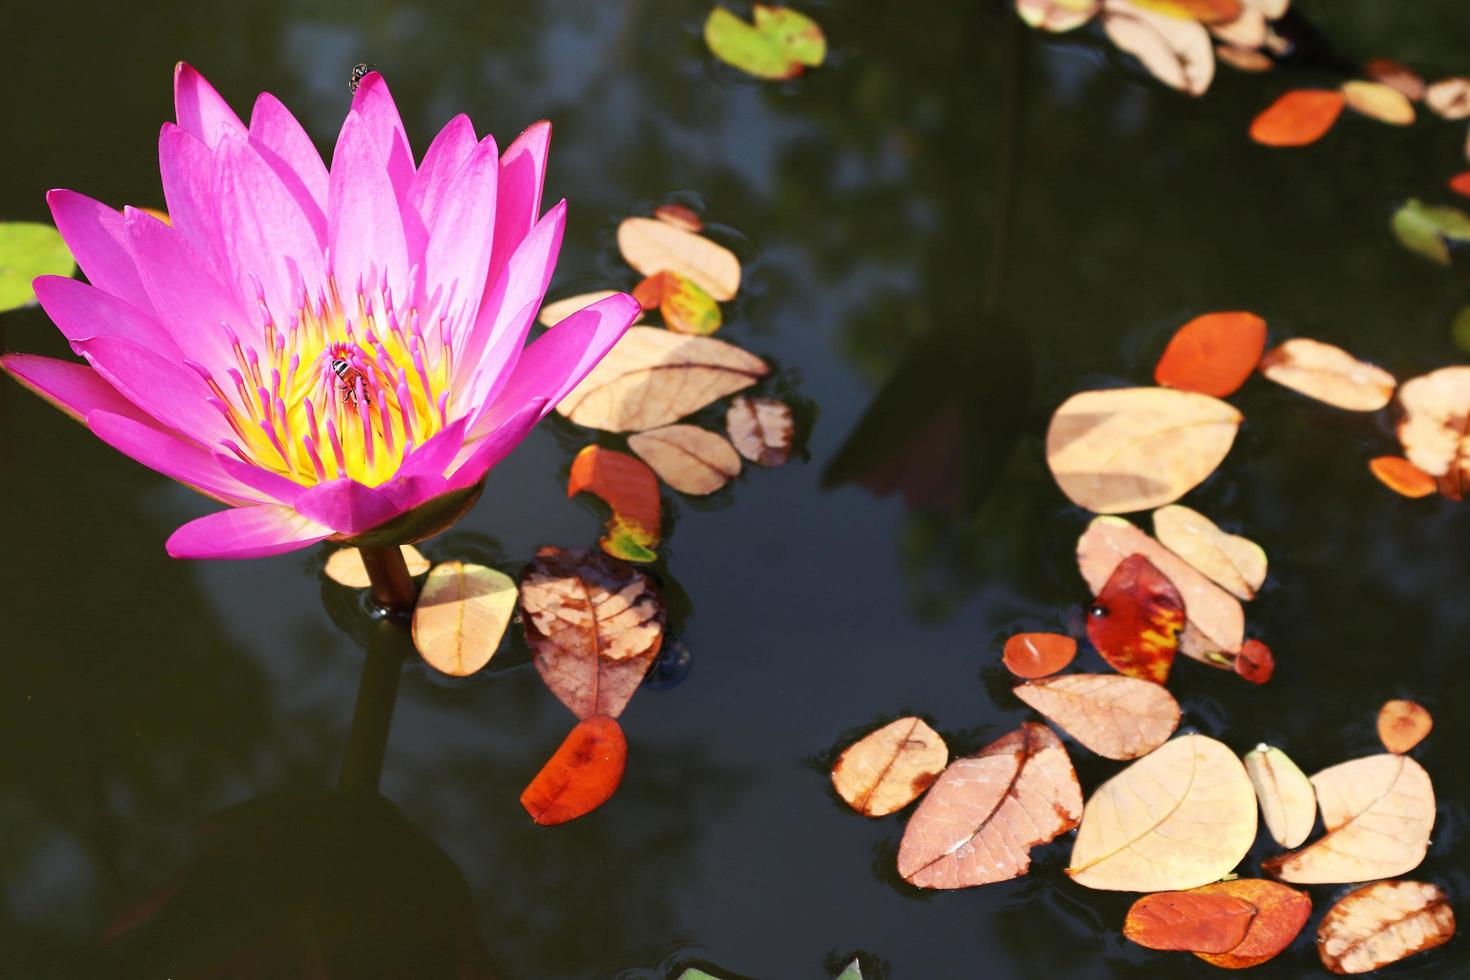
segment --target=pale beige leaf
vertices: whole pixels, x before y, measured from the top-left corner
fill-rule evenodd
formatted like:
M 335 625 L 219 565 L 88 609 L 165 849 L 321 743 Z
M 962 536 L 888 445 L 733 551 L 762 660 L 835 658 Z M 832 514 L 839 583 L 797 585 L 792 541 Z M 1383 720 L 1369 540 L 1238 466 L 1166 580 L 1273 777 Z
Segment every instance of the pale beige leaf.
M 629 217 L 620 224 L 617 231 L 618 247 L 625 261 L 645 277 L 664 271 L 675 272 L 692 280 L 714 299 L 721 302 L 733 299 L 738 291 L 742 270 L 737 257 L 726 248 L 703 236 L 653 218 Z
M 794 423 L 790 407 L 777 399 L 739 396 L 732 400 L 726 415 L 726 428 L 732 442 L 741 455 L 752 462 L 765 467 L 780 466 L 789 460 L 793 441 Z
M 1411 125 L 1415 119 L 1415 112 L 1411 100 L 1402 92 L 1386 83 L 1358 80 L 1345 82 L 1341 87 L 1347 106 L 1357 112 L 1388 124 L 1402 126 Z
M 1355 411 L 1376 411 L 1386 406 L 1392 397 L 1396 382 L 1393 376 L 1380 368 L 1360 361 L 1336 346 L 1304 338 L 1293 338 L 1267 353 L 1261 361 L 1260 370 L 1269 379 L 1306 396 L 1339 408 Z
M 890 723 L 860 739 L 842 752 L 831 771 L 831 778 L 838 793 L 852 808 L 869 817 L 880 817 L 902 809 L 923 793 L 943 771 L 948 760 L 948 749 L 941 736 L 919 717 L 909 716 Z
M 1207 395 L 1160 387 L 1092 390 L 1069 397 L 1054 413 L 1047 434 L 1047 462 L 1060 488 L 1074 503 L 1097 513 L 1121 513 L 1149 509 L 1173 502 L 1205 480 L 1228 454 L 1243 416 L 1229 404 Z
M 1402 413 L 1398 427 L 1398 435 L 1410 462 L 1428 474 L 1440 479 L 1441 487 L 1456 497 L 1462 497 L 1470 486 L 1470 366 L 1451 366 L 1406 381 L 1399 390 L 1399 402 Z
M 1018 15 L 1031 27 L 1052 32 L 1061 32 L 1071 30 L 1084 24 L 1096 14 L 1101 5 L 1101 0 L 1016 0 L 1015 4 Z
M 1429 85 L 1425 92 L 1424 101 L 1431 110 L 1443 118 L 1451 120 L 1459 120 L 1470 116 L 1470 78 L 1462 77 L 1454 77 L 1441 80 Z
M 371 582 L 359 550 L 353 547 L 344 547 L 333 552 L 328 558 L 324 571 L 328 578 L 340 585 L 350 588 L 368 588 Z M 401 549 L 411 577 L 416 577 L 428 571 L 431 563 L 412 545 L 402 545 Z
M 662 480 L 675 490 L 692 495 L 706 495 L 721 488 L 741 471 L 740 458 L 728 441 L 718 434 L 695 425 L 671 425 L 629 436 L 628 445 Z
M 1031 849 L 1075 828 L 1082 810 L 1082 795 L 1073 766 L 1060 740 L 1045 725 L 1027 723 L 982 749 L 977 755 L 954 761 L 939 777 L 906 826 L 897 858 L 898 874 L 917 887 L 949 889 L 985 884 L 1019 877 L 1029 869 Z
M 1299 846 L 1310 834 L 1316 822 L 1316 795 L 1312 783 L 1297 765 L 1279 749 L 1261 743 L 1244 757 L 1244 764 L 1255 790 L 1267 828 L 1274 840 L 1283 847 L 1292 848 Z
M 1304 884 L 1349 883 L 1401 875 L 1417 867 L 1425 855 L 1435 818 L 1435 802 L 1432 784 L 1426 771 L 1410 757 L 1388 754 L 1359 758 L 1324 770 L 1311 777 L 1327 834 L 1300 850 L 1267 859 L 1262 866 L 1281 880 Z
M 1242 71 L 1257 73 L 1267 71 L 1274 67 L 1274 63 L 1268 56 L 1257 50 L 1244 48 L 1240 48 L 1229 45 L 1216 45 L 1216 59 Z
M 1154 533 L 1158 541 L 1207 577 L 1240 599 L 1252 600 L 1266 578 L 1268 561 L 1264 549 L 1246 538 L 1224 532 L 1204 515 L 1181 505 L 1171 505 L 1153 512 Z
M 539 324 L 549 328 L 588 306 L 619 293 L 618 291 L 608 289 L 579 294 L 549 303 L 543 306 L 538 315 Z M 641 311 L 635 321 L 643 319 Z
M 720 398 L 749 386 L 770 372 L 764 361 L 730 344 L 708 337 L 679 334 L 655 327 L 634 326 L 557 407 L 557 411 L 577 424 L 613 432 L 643 431 L 675 422 Z
M 1372 971 L 1449 942 L 1455 933 L 1456 925 L 1453 911 L 1444 892 L 1434 884 L 1402 880 L 1375 882 L 1349 893 L 1328 910 L 1318 928 L 1317 941 L 1321 960 L 1328 969 L 1338 974 L 1356 974 Z
M 1217 881 L 1233 870 L 1246 854 L 1257 835 L 1256 797 L 1240 760 L 1224 744 L 1202 735 L 1183 735 L 1136 762 L 1100 786 L 1086 804 L 1067 873 L 1079 884 L 1096 889 L 1147 892 L 1189 889 Z
M 1118 48 L 1137 57 L 1146 69 L 1163 83 L 1191 95 L 1200 95 L 1208 89 L 1214 74 L 1213 49 L 1208 31 L 1198 22 L 1139 8 L 1124 0 L 1103 0 L 1102 19 L 1106 34 Z
M 1153 682 L 1117 674 L 1065 674 L 1030 681 L 1013 688 L 1017 696 L 1093 752 L 1114 760 L 1129 760 L 1145 755 L 1165 743 L 1177 727 L 1180 719 L 1179 705 L 1166 688 Z
M 1260 11 L 1267 19 L 1274 20 L 1279 19 L 1285 15 L 1290 5 L 1290 0 L 1241 0 L 1244 5 Z
M 432 568 L 415 605 L 412 620 L 412 637 L 416 648 L 428 664 L 443 673 L 453 676 L 466 676 L 482 669 L 496 652 L 514 611 L 517 595 L 516 583 L 502 572 L 480 565 L 450 560 Z
M 1207 25 L 1210 32 L 1217 40 L 1240 49 L 1255 49 L 1265 44 L 1268 36 L 1267 18 L 1260 10 L 1248 5 L 1243 5 L 1239 16 L 1232 21 Z
M 1180 637 L 1180 652 L 1213 666 L 1231 669 L 1234 654 L 1239 652 L 1244 642 L 1244 611 L 1239 601 L 1129 521 L 1115 517 L 1101 517 L 1093 520 L 1078 541 L 1077 552 L 1079 570 L 1094 595 L 1098 594 L 1122 560 L 1135 554 L 1144 556 L 1175 585 L 1184 601 L 1188 626 Z

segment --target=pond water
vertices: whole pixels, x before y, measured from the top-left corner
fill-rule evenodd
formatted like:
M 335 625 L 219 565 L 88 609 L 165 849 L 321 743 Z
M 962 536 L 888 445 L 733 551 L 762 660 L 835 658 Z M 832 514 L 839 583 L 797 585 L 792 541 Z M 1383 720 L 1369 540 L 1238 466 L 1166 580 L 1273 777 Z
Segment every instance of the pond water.
M 498 976 L 531 980 L 671 977 L 693 962 L 730 978 L 824 978 L 861 951 L 869 977 L 1208 976 L 1211 966 L 1129 945 L 1118 931 L 1131 896 L 1088 891 L 1065 880 L 1066 842 L 1039 849 L 1029 876 L 977 889 L 931 894 L 904 886 L 893 867 L 904 815 L 869 822 L 837 800 L 826 773 L 836 750 L 880 721 L 920 712 L 966 754 L 1032 717 L 1010 694 L 998 650 L 1011 631 L 1083 627 L 1073 544 L 1089 516 L 1066 503 L 1045 469 L 1041 439 L 1049 411 L 1073 390 L 1147 378 L 1174 327 L 1209 309 L 1254 309 L 1278 339 L 1299 334 L 1337 343 L 1403 377 L 1459 360 L 1449 320 L 1470 298 L 1464 277 L 1401 250 L 1387 233 L 1390 213 L 1411 195 L 1444 203 L 1443 180 L 1463 167 L 1464 126 L 1430 120 L 1402 130 L 1351 117 L 1317 147 L 1268 152 L 1245 139 L 1250 118 L 1283 89 L 1334 78 L 1303 65 L 1262 77 L 1222 71 L 1207 97 L 1187 100 L 1138 75 L 1095 32 L 1053 39 L 1014 29 L 1004 3 L 809 4 L 834 43 L 829 66 L 792 84 L 752 84 L 711 63 L 698 34 L 710 2 L 146 3 L 32 3 L 8 11 L 0 216 L 43 221 L 46 188 L 72 187 L 111 203 L 157 206 L 156 127 L 171 116 L 170 69 L 185 57 L 241 111 L 265 88 L 296 110 L 326 149 L 346 108 L 352 63 L 372 61 L 387 75 L 417 150 L 458 111 L 507 141 L 536 118 L 555 121 L 547 199 L 570 198 L 570 222 L 552 296 L 632 282 L 611 241 L 617 219 L 672 197 L 700 202 L 746 259 L 746 285 L 723 333 L 778 368 L 767 388 L 799 406 L 804 457 L 778 470 L 751 472 L 707 502 L 664 495 L 673 514 L 656 574 L 671 602 L 672 647 L 689 662 L 638 693 L 621 719 L 631 747 L 628 773 L 614 800 L 587 818 L 550 830 L 530 824 L 517 798 L 572 721 L 532 669 L 520 630 L 481 676 L 451 682 L 410 661 L 402 673 L 381 791 L 399 810 L 331 798 L 362 668 L 362 646 L 335 621 L 364 622 L 320 572 L 325 549 L 245 563 L 180 563 L 163 554 L 166 534 L 214 505 L 117 455 L 11 382 L 0 387 L 5 673 L 0 688 L 0 977 L 202 976 L 283 976 L 279 950 L 311 947 L 290 916 L 315 903 L 370 963 L 414 962 L 397 975 L 438 977 L 478 931 Z M 1186 501 L 1265 545 L 1273 572 L 1248 625 L 1277 652 L 1277 677 L 1261 689 L 1186 661 L 1175 672 L 1186 725 L 1243 751 L 1263 740 L 1285 747 L 1307 771 L 1378 750 L 1373 719 L 1387 697 L 1420 699 L 1437 720 L 1418 756 L 1435 778 L 1440 810 L 1429 857 L 1413 877 L 1441 884 L 1462 909 L 1470 893 L 1465 695 L 1470 684 L 1470 506 L 1396 498 L 1368 476 L 1365 459 L 1396 448 L 1387 419 L 1337 412 L 1256 379 L 1234 399 L 1248 421 L 1223 469 Z M 590 546 L 600 531 L 598 507 L 563 495 L 568 464 L 589 433 L 553 418 L 497 469 L 473 514 L 424 548 L 433 557 L 485 558 L 515 574 L 540 545 Z M 1467 69 L 1462 1 L 1298 0 L 1297 5 L 1347 57 L 1393 56 L 1434 77 Z M 100 937 L 192 860 L 200 891 L 164 947 L 109 959 Z M 0 317 L 3 348 L 67 356 L 41 311 Z M 1397 976 L 1468 976 L 1463 939 L 1394 969 Z M 1307 932 L 1259 976 L 1326 977 Z M 198 862 L 217 813 L 250 800 L 224 855 Z M 1119 767 L 1078 748 L 1072 753 L 1087 791 Z M 335 887 L 313 892 L 293 872 L 319 861 Z M 223 865 L 251 887 L 222 892 L 206 882 Z M 1346 889 L 1314 888 L 1319 910 Z M 360 898 L 373 926 L 342 911 Z

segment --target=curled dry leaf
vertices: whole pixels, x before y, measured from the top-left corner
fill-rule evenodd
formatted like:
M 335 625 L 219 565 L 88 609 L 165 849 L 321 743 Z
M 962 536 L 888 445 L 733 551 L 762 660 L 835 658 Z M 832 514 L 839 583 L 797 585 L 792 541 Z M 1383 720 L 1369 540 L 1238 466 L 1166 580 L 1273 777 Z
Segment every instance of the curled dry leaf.
M 514 580 L 500 571 L 480 565 L 456 561 L 442 562 L 431 570 L 414 608 L 411 631 L 415 647 L 430 666 L 450 676 L 467 676 L 483 668 L 495 653 L 508 626 L 516 604 L 517 592 Z
M 1434 477 L 1420 469 L 1408 460 L 1397 456 L 1379 456 L 1370 461 L 1369 466 L 1372 473 L 1378 480 L 1391 490 L 1403 496 L 1413 499 L 1421 498 L 1434 494 L 1437 489 L 1437 483 Z
M 1308 145 L 1320 139 L 1335 123 L 1345 104 L 1345 97 L 1340 91 L 1320 90 L 1293 90 L 1284 94 L 1259 114 L 1252 122 L 1249 133 L 1252 140 L 1263 145 L 1277 147 L 1291 147 Z
M 617 231 L 617 242 L 623 259 L 643 276 L 651 276 L 664 271 L 674 272 L 689 278 L 716 301 L 723 302 L 733 299 L 738 291 L 741 275 L 740 263 L 732 252 L 707 238 L 653 218 L 629 217 L 621 223 Z
M 1254 787 L 1268 832 L 1281 847 L 1294 848 L 1306 841 L 1316 823 L 1316 794 L 1311 782 L 1298 766 L 1281 750 L 1262 743 L 1244 756 L 1244 765 Z
M 542 825 L 560 824 L 584 815 L 606 802 L 618 788 L 625 769 L 627 752 L 625 737 L 616 719 L 597 715 L 579 722 L 521 794 L 520 801 L 536 823 Z
M 1235 392 L 1250 376 L 1261 359 L 1266 343 L 1266 323 L 1260 316 L 1246 312 L 1217 312 L 1196 317 L 1179 328 L 1171 338 L 1155 369 L 1154 378 L 1159 385 L 1223 398 Z
M 1426 105 L 1435 113 L 1445 119 L 1456 120 L 1470 117 L 1470 78 L 1462 77 L 1454 77 L 1437 81 L 1426 88 L 1424 98 Z
M 1240 650 L 1234 657 L 1232 665 L 1238 676 L 1247 681 L 1259 685 L 1267 683 L 1273 675 L 1275 666 L 1274 655 L 1267 645 L 1257 639 L 1249 639 L 1244 642 Z
M 667 485 L 680 492 L 693 495 L 706 495 L 719 489 L 741 472 L 740 457 L 724 437 L 698 426 L 678 424 L 629 436 L 628 445 Z
M 586 491 L 603 500 L 611 510 L 605 533 L 599 543 L 608 554 L 625 560 L 645 562 L 657 560 L 656 549 L 660 539 L 661 507 L 657 479 L 651 469 L 641 461 L 623 453 L 594 445 L 585 447 L 574 458 L 568 481 L 567 494 L 569 498 Z
M 693 335 L 709 335 L 717 331 L 722 324 L 722 315 L 718 304 L 702 289 L 691 280 L 674 272 L 664 271 L 648 277 L 638 284 L 632 294 L 644 310 L 658 309 L 668 329 L 677 333 Z
M 1417 101 L 1424 97 L 1426 86 L 1424 78 L 1402 63 L 1386 58 L 1373 58 L 1368 60 L 1364 66 L 1364 71 L 1368 78 L 1394 88 L 1413 101 Z
M 1149 10 L 1128 0 L 1103 0 L 1102 21 L 1107 35 L 1119 49 L 1135 56 L 1152 75 L 1164 84 L 1191 95 L 1202 95 L 1208 88 L 1214 76 L 1214 55 L 1209 33 L 1199 22 Z M 1162 0 L 1148 0 L 1158 4 Z
M 1342 84 L 1341 89 L 1347 107 L 1361 114 L 1387 124 L 1403 126 L 1410 125 L 1415 121 L 1415 111 L 1409 98 L 1397 88 L 1381 82 L 1354 80 Z
M 1224 532 L 1204 515 L 1181 505 L 1170 505 L 1153 512 L 1153 527 L 1157 540 L 1197 570 L 1238 598 L 1245 600 L 1253 599 L 1266 577 L 1268 565 L 1266 553 L 1260 546 L 1243 537 Z
M 1133 555 L 1121 561 L 1088 608 L 1087 635 L 1104 660 L 1122 674 L 1161 684 L 1166 683 L 1179 643 L 1179 634 L 1185 623 L 1183 599 L 1174 584 L 1143 556 Z
M 588 306 L 617 294 L 619 291 L 607 289 L 574 295 L 547 304 L 542 307 L 537 318 L 541 325 L 549 328 Z
M 992 743 L 973 756 L 954 761 L 939 777 L 906 826 L 897 857 L 898 873 L 912 885 L 927 888 L 960 888 L 1007 880 L 1027 873 L 1032 848 L 1048 842 L 1075 827 L 1082 809 L 1082 795 L 1072 764 L 1060 740 L 1044 724 L 1028 723 Z
M 1295 338 L 1285 342 L 1265 355 L 1260 366 L 1262 374 L 1271 381 L 1334 407 L 1352 411 L 1376 411 L 1387 405 L 1392 398 L 1396 383 L 1392 375 L 1377 367 L 1358 360 L 1337 346 L 1305 338 Z
M 1067 873 L 1081 886 L 1106 890 L 1139 891 L 1185 890 L 1219 880 L 1241 862 L 1254 840 L 1257 828 L 1255 795 L 1240 760 L 1221 742 L 1193 733 L 1172 740 L 1102 784 L 1086 804 Z
M 1401 754 L 1408 752 L 1428 735 L 1433 725 L 1432 716 L 1424 707 L 1413 701 L 1394 698 L 1384 704 L 1377 717 L 1377 731 L 1381 741 L 1390 753 Z
M 865 736 L 844 750 L 831 770 L 831 777 L 838 794 L 856 811 L 870 817 L 880 817 L 901 810 L 924 792 L 943 771 L 948 761 L 948 749 L 941 736 L 919 717 L 912 716 L 899 719 Z
M 324 572 L 329 579 L 344 587 L 357 589 L 370 587 L 371 582 L 359 550 L 353 547 L 345 547 L 332 552 L 325 564 Z M 416 577 L 428 571 L 431 564 L 414 545 L 402 545 L 401 550 L 411 576 Z
M 746 388 L 770 372 L 765 362 L 737 347 L 709 337 L 687 336 L 648 326 L 634 326 L 625 335 L 579 385 L 560 402 L 556 411 L 579 425 L 614 432 L 637 432 L 673 423 L 720 398 Z
M 1230 449 L 1243 416 L 1226 402 L 1197 393 L 1157 387 L 1099 390 L 1079 393 L 1066 400 L 1054 413 L 1047 434 L 1047 462 L 1059 486 L 1074 503 L 1097 513 L 1122 513 L 1170 504 L 1205 480 L 1216 469 Z
M 785 403 L 775 399 L 740 396 L 732 400 L 726 415 L 726 428 L 732 442 L 740 454 L 753 463 L 766 467 L 780 466 L 789 460 L 793 440 L 794 424 L 791 410 Z
M 632 566 L 595 551 L 567 550 L 540 548 L 521 581 L 520 594 L 525 632 L 538 672 L 551 691 L 580 719 L 596 715 L 619 716 L 661 648 L 665 615 L 662 600 L 649 577 Z
M 1383 754 L 1352 760 L 1324 770 L 1311 777 L 1327 834 L 1303 849 L 1267 859 L 1261 865 L 1270 875 L 1285 881 L 1307 884 L 1351 883 L 1401 875 L 1417 867 L 1425 855 L 1435 817 L 1435 804 L 1432 782 L 1422 766 L 1407 756 Z
M 1350 974 L 1370 972 L 1410 956 L 1446 944 L 1455 934 L 1455 921 L 1453 911 L 1444 892 L 1434 884 L 1412 881 L 1383 881 L 1367 885 L 1348 894 L 1330 908 L 1319 925 L 1317 935 L 1318 950 L 1324 966 L 1335 973 Z
M 1101 0 L 1016 0 L 1015 4 L 1018 15 L 1031 27 L 1054 32 L 1061 32 L 1074 29 L 1088 22 L 1101 7 Z
M 1226 44 L 1216 46 L 1215 52 L 1217 60 L 1225 63 L 1241 71 L 1257 73 L 1269 71 L 1275 64 L 1269 56 L 1260 51 L 1247 48 L 1241 48 Z
M 1245 936 L 1237 946 L 1225 952 L 1216 954 L 1196 952 L 1197 956 L 1215 966 L 1228 969 L 1240 969 L 1255 966 L 1273 958 L 1289 946 L 1300 932 L 1310 916 L 1312 904 L 1307 894 L 1279 883 L 1262 879 L 1231 879 L 1202 886 L 1189 892 L 1196 895 L 1226 895 L 1251 903 L 1256 910 Z
M 1016 676 L 1027 679 L 1035 679 L 1052 675 L 1068 666 L 1076 655 L 1077 642 L 1072 637 L 1051 633 L 1021 633 L 1008 638 L 1003 648 L 1003 661 L 1007 669 Z
M 691 209 L 679 204 L 670 203 L 661 205 L 654 209 L 653 216 L 657 219 L 665 222 L 687 232 L 697 233 L 703 230 L 703 222 L 699 215 Z
M 1235 948 L 1243 941 L 1256 914 L 1253 903 L 1223 893 L 1191 892 L 1160 892 L 1146 895 L 1135 901 L 1128 911 L 1123 928 L 1124 937 L 1139 945 L 1156 950 L 1225 953 Z
M 1129 760 L 1145 755 L 1164 744 L 1177 727 L 1180 719 L 1180 710 L 1177 702 L 1166 688 L 1148 681 L 1112 674 L 1068 674 L 1025 682 L 1013 691 L 1023 701 L 1053 722 L 1091 751 L 1110 759 Z
M 1410 380 L 1400 388 L 1399 399 L 1402 415 L 1398 425 L 1398 435 L 1410 463 L 1439 481 L 1439 488 L 1454 499 L 1462 499 L 1470 485 L 1470 366 L 1454 366 L 1437 370 Z

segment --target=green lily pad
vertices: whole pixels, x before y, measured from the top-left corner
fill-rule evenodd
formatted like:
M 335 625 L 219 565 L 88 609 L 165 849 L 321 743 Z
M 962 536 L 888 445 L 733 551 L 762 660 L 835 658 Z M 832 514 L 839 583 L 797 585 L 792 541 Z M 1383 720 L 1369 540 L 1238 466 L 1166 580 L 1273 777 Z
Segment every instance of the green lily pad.
M 1470 215 L 1456 208 L 1443 206 L 1427 206 L 1416 199 L 1411 199 L 1396 211 L 1392 220 L 1392 230 L 1400 242 L 1407 248 L 1439 264 L 1447 266 L 1451 264 L 1451 256 L 1448 245 L 1449 241 L 1470 242 Z
M 0 312 L 35 304 L 36 299 L 31 284 L 35 277 L 48 274 L 72 276 L 76 270 L 75 261 L 59 233 L 49 224 L 30 222 L 0 222 Z
M 806 68 L 819 66 L 826 57 L 827 42 L 820 26 L 809 17 L 786 8 L 756 4 L 753 13 L 754 24 L 745 22 L 723 7 L 712 10 L 705 24 L 704 34 L 707 45 L 718 58 L 736 68 L 757 77 L 767 79 L 788 79 L 801 74 Z

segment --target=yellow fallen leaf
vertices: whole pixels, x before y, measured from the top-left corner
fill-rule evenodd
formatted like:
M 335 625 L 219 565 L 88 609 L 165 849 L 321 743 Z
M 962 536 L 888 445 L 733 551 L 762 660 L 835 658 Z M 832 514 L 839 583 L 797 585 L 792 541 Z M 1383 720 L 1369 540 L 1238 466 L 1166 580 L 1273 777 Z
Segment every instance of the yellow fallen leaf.
M 466 676 L 482 669 L 496 652 L 515 608 L 517 593 L 515 582 L 508 576 L 492 568 L 458 561 L 442 562 L 431 570 L 415 606 L 412 621 L 412 635 L 415 646 L 424 660 L 437 670 L 452 676 Z
M 621 223 L 617 231 L 617 242 L 624 260 L 642 275 L 649 276 L 665 271 L 675 272 L 693 281 L 714 299 L 723 302 L 734 299 L 742 277 L 740 264 L 734 253 L 705 237 L 653 218 L 629 217 Z
M 1316 822 L 1316 795 L 1312 783 L 1297 765 L 1280 749 L 1263 744 L 1246 754 L 1243 761 L 1256 793 L 1267 828 L 1273 839 L 1283 847 L 1292 848 L 1299 846 L 1310 834 Z
M 358 548 L 344 547 L 333 552 L 328 558 L 324 570 L 328 578 L 340 585 L 350 588 L 367 588 L 372 585 Z M 410 574 L 414 578 L 428 571 L 431 563 L 412 545 L 402 545 L 401 549 Z
M 1204 515 L 1181 505 L 1170 505 L 1153 512 L 1154 533 L 1158 541 L 1207 577 L 1240 599 L 1252 600 L 1266 577 L 1268 561 L 1264 549 L 1246 538 L 1224 532 Z
M 1412 881 L 1382 881 L 1367 885 L 1348 894 L 1330 908 L 1319 925 L 1317 936 L 1318 951 L 1324 966 L 1337 974 L 1355 974 L 1369 972 L 1448 942 L 1455 935 L 1455 916 L 1444 892 L 1434 884 Z
M 1360 361 L 1336 346 L 1304 338 L 1294 338 L 1264 355 L 1259 369 L 1269 380 L 1329 405 L 1351 411 L 1376 411 L 1387 405 L 1392 397 L 1396 383 L 1393 376 L 1380 368 Z
M 628 445 L 667 485 L 680 492 L 693 495 L 707 495 L 721 488 L 741 471 L 740 457 L 726 439 L 714 432 L 695 425 L 670 425 L 629 436 Z
M 944 770 L 948 760 L 948 749 L 942 737 L 920 718 L 909 716 L 890 723 L 865 736 L 845 749 L 831 769 L 831 777 L 838 794 L 856 811 L 870 817 L 880 817 L 902 809 L 923 793 Z
M 1107 758 L 1125 761 L 1145 755 L 1162 745 L 1176 729 L 1180 719 L 1179 705 L 1165 687 L 1149 681 L 1117 674 L 1065 674 L 1030 681 L 1013 688 L 1016 696 L 1049 719 L 1087 748 Z
M 1353 80 L 1344 83 L 1341 87 L 1347 106 L 1357 112 L 1387 124 L 1403 126 L 1410 125 L 1415 121 L 1415 113 L 1412 103 L 1407 96 L 1396 88 L 1381 82 Z

